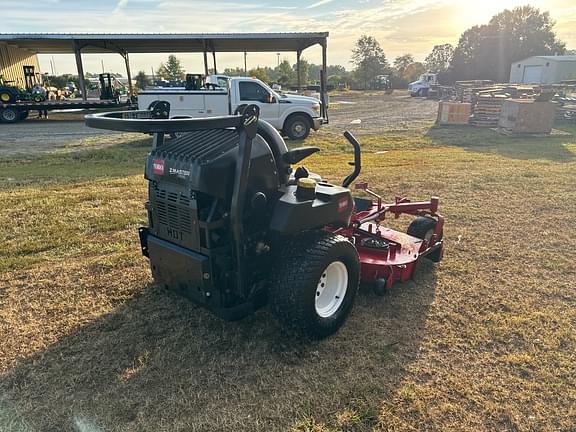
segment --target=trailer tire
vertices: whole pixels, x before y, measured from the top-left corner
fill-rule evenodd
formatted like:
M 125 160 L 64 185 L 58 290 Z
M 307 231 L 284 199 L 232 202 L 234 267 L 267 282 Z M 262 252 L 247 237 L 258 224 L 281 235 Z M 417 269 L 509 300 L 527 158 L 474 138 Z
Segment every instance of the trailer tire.
M 306 139 L 309 135 L 311 127 L 311 122 L 306 116 L 302 115 L 290 115 L 284 125 L 284 133 L 292 140 L 302 140 Z
M 7 108 L 0 109 L 0 121 L 4 122 L 5 123 L 15 123 L 20 120 L 20 114 L 19 110 L 14 108 L 9 107 Z
M 433 234 L 437 223 L 438 222 L 434 219 L 427 217 L 418 216 L 412 221 L 408 227 L 407 232 L 408 235 L 425 240 L 429 240 Z M 439 262 L 441 258 L 441 249 L 438 249 L 433 252 L 425 256 L 425 257 L 434 262 Z M 441 240 L 443 236 L 441 232 L 439 240 Z
M 334 333 L 342 326 L 351 310 L 358 289 L 360 277 L 360 265 L 356 247 L 344 237 L 323 231 L 313 231 L 300 234 L 287 240 L 279 246 L 281 250 L 276 255 L 274 270 L 272 273 L 269 296 L 272 312 L 280 322 L 302 335 L 315 339 L 322 339 Z

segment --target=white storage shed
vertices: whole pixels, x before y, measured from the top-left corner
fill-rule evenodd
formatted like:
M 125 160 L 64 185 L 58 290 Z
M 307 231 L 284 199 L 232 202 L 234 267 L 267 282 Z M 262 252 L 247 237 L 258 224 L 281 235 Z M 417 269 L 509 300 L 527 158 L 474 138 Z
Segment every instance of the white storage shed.
M 565 80 L 576 79 L 576 55 L 568 55 L 564 56 L 533 56 L 511 64 L 510 83 L 516 83 L 545 84 L 555 84 Z

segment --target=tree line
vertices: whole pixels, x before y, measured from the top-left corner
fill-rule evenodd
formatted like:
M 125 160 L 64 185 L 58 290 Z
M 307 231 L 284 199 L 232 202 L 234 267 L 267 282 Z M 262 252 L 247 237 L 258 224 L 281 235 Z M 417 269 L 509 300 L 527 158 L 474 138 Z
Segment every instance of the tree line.
M 513 62 L 535 55 L 549 55 L 576 54 L 576 50 L 567 50 L 565 43 L 558 39 L 553 28 L 555 23 L 548 13 L 528 5 L 504 10 L 491 18 L 487 24 L 473 26 L 462 33 L 456 46 L 449 43 L 435 45 L 423 61 L 416 61 L 413 55 L 409 53 L 398 56 L 390 63 L 376 37 L 363 34 L 356 42 L 350 57 L 355 68 L 348 70 L 342 65 L 327 65 L 327 81 L 329 86 L 359 89 L 373 89 L 379 85 L 378 77 L 387 74 L 395 88 L 405 88 L 408 83 L 417 79 L 419 75 L 427 71 L 438 73 L 440 82 L 446 84 L 459 80 L 486 79 L 504 83 L 509 80 L 510 67 Z M 242 68 L 227 68 L 220 72 L 230 76 L 252 76 L 266 82 L 279 84 L 284 88 L 295 87 L 298 82 L 296 65 L 285 59 L 273 68 L 268 66 L 252 68 L 246 71 Z M 184 80 L 185 72 L 180 60 L 171 54 L 166 62 L 159 64 L 154 77 L 166 80 Z M 300 67 L 300 82 L 303 86 L 319 83 L 321 66 L 301 58 Z M 144 71 L 140 71 L 135 78 L 137 88 L 143 88 L 150 83 L 150 78 Z
M 527 5 L 505 10 L 491 18 L 488 24 L 474 26 L 462 33 L 455 47 L 448 43 L 436 45 L 423 62 L 417 62 L 411 54 L 405 54 L 395 58 L 392 64 L 388 62 L 379 42 L 373 37 L 364 35 L 358 40 L 352 53 L 352 58 L 356 67 L 355 73 L 363 78 L 364 88 L 371 88 L 377 83 L 376 76 L 386 74 L 390 76 L 395 87 L 402 87 L 414 80 L 422 73 L 428 71 L 438 73 L 440 83 L 450 84 L 457 80 L 471 80 L 482 79 L 500 82 L 508 82 L 511 64 L 534 55 L 551 55 L 576 54 L 575 50 L 567 50 L 565 43 L 558 39 L 553 29 L 555 23 L 547 12 L 542 12 L 537 8 Z

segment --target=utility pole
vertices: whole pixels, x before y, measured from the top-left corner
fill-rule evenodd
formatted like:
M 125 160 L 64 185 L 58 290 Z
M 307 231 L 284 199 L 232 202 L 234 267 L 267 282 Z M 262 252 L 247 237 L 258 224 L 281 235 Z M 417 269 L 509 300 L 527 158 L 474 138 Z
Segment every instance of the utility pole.
M 245 50 L 244 55 L 244 64 L 245 76 L 247 76 L 247 53 Z
M 277 53 L 277 66 L 279 66 L 280 60 L 280 53 Z
M 103 59 L 101 59 L 102 72 L 104 75 L 105 71 Z

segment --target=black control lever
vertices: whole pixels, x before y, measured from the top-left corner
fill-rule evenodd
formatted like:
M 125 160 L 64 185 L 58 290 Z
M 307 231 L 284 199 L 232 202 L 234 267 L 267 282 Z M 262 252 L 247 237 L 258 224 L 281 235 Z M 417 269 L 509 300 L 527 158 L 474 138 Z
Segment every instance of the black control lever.
M 357 178 L 361 171 L 361 152 L 360 143 L 356 139 L 349 131 L 345 131 L 343 135 L 350 143 L 354 149 L 354 164 L 353 162 L 354 169 L 352 173 L 346 177 L 342 183 L 342 187 L 347 187 Z

